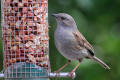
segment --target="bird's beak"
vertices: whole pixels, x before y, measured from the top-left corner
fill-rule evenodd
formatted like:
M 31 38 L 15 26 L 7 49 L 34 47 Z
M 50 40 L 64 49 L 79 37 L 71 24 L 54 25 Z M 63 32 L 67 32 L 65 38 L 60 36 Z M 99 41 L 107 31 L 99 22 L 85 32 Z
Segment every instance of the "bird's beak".
M 52 14 L 51 16 L 55 17 L 56 18 L 57 18 L 57 14 Z

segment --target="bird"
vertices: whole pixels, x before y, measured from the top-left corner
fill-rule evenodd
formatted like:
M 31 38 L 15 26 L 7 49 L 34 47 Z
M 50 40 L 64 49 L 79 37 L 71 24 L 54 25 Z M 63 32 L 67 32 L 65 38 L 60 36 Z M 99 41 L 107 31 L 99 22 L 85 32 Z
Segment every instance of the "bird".
M 69 64 L 72 62 L 70 61 L 76 61 L 77 59 L 78 63 L 76 66 L 70 73 L 72 76 L 72 73 L 76 71 L 76 70 L 79 66 L 81 62 L 82 62 L 84 58 L 89 59 L 91 59 L 95 61 L 100 64 L 100 65 L 106 69 L 110 69 L 110 67 L 101 60 L 100 59 L 96 57 L 94 53 L 95 53 L 93 48 L 91 44 L 87 41 L 81 32 L 80 33 L 77 27 L 76 23 L 72 16 L 66 13 L 58 13 L 56 14 L 52 14 L 53 17 L 55 17 L 57 24 L 56 31 L 55 29 L 54 35 L 54 39 L 55 45 L 58 51 L 68 60 L 66 64 L 61 67 L 61 68 L 56 71 L 56 72 L 60 72 L 63 69 Z

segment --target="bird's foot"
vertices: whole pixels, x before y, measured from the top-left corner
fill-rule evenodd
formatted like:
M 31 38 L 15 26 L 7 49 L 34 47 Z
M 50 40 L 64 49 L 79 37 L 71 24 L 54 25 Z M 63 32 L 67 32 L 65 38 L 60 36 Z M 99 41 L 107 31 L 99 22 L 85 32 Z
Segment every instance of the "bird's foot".
M 73 80 L 75 78 L 74 73 L 75 72 L 69 72 L 69 78 L 70 76 Z
M 59 72 L 61 71 L 57 70 L 53 72 L 56 73 L 56 79 L 59 75 Z

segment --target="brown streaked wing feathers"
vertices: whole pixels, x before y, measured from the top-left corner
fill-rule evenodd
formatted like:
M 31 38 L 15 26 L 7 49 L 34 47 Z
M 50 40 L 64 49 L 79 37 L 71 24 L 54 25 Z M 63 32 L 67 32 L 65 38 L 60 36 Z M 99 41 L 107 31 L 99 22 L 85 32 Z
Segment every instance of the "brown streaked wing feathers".
M 79 45 L 84 47 L 89 51 L 91 55 L 94 55 L 94 50 L 92 46 L 90 44 L 78 30 L 74 32 L 73 33 L 73 34 Z

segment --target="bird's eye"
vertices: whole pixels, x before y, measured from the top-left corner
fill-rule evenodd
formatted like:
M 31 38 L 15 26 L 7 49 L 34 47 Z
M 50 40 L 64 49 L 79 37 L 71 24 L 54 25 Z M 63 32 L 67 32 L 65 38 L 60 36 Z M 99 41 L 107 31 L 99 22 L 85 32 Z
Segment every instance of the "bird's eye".
M 62 21 L 63 20 L 67 19 L 65 17 L 61 17 Z

